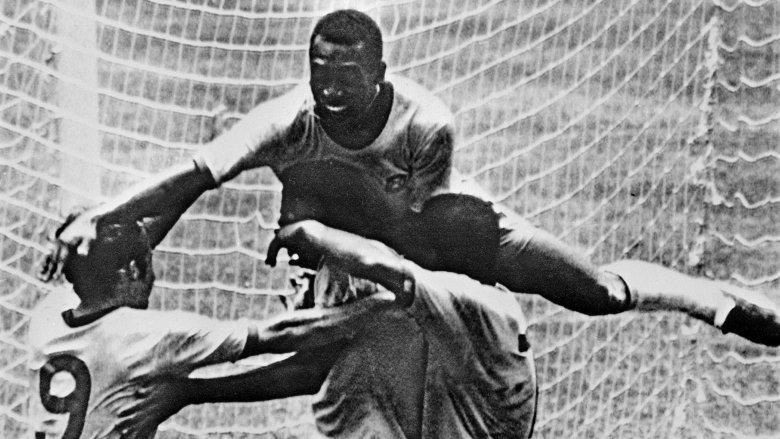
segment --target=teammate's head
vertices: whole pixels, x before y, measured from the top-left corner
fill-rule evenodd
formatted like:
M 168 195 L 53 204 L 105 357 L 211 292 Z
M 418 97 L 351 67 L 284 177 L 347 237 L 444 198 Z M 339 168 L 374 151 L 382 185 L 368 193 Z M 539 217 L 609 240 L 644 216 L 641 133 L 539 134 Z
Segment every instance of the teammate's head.
M 311 35 L 309 52 L 310 64 L 310 84 L 315 101 L 317 114 L 321 117 L 338 119 L 359 117 L 364 114 L 374 101 L 379 91 L 379 86 L 384 80 L 386 66 L 382 59 L 382 36 L 378 25 L 367 15 L 357 10 L 345 9 L 327 14 L 318 21 Z
M 400 221 L 405 210 L 394 208 L 390 203 L 380 180 L 355 164 L 330 159 L 299 163 L 288 168 L 279 175 L 283 185 L 280 226 L 307 219 L 317 220 L 330 227 L 340 229 L 366 237 L 377 238 L 395 222 Z
M 458 194 L 442 194 L 433 197 L 424 204 L 419 220 L 421 237 L 419 239 L 435 257 L 432 263 L 431 269 L 461 273 L 488 284 L 494 284 L 494 266 L 500 239 L 498 217 L 494 211 L 491 204 L 473 196 Z
M 152 263 L 152 253 L 145 230 L 137 222 L 130 223 L 99 225 L 97 236 L 86 256 L 79 255 L 74 250 L 68 254 L 63 267 L 63 273 L 68 281 L 73 284 L 74 290 L 82 301 L 94 301 L 108 305 L 128 306 L 138 308 L 146 308 L 154 279 Z

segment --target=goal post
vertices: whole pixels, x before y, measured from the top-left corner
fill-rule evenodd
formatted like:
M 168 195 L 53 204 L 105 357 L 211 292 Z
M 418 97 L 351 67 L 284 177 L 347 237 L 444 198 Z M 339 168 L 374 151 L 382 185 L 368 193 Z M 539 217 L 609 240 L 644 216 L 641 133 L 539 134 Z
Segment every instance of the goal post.
M 60 146 L 66 151 L 61 162 L 61 177 L 64 187 L 60 207 L 60 213 L 63 217 L 76 209 L 95 202 L 101 198 L 101 168 L 96 162 L 100 155 L 99 123 L 98 114 L 98 55 L 94 0 L 63 0 L 57 3 L 57 34 L 60 47 L 54 49 L 52 55 L 59 77 L 57 92 L 57 103 L 60 114 Z

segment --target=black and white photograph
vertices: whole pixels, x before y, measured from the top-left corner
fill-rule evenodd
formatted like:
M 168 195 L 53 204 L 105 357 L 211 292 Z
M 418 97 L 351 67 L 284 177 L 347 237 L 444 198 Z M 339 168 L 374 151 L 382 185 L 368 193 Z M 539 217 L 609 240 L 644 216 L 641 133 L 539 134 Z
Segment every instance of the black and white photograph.
M 9 439 L 526 439 L 780 439 L 780 1 L 767 0 L 1 0 L 0 5 L 0 438 Z

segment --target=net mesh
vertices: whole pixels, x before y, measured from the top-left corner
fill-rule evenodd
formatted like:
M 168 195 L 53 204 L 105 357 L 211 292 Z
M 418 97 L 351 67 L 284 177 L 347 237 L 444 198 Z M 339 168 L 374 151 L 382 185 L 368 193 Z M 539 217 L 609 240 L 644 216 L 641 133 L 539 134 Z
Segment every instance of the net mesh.
M 358 7 L 376 18 L 385 35 L 388 69 L 418 81 L 439 95 L 454 111 L 459 138 L 455 166 L 500 200 L 601 263 L 629 256 L 770 291 L 778 286 L 778 166 L 777 92 L 780 85 L 780 8 L 768 1 L 586 0 L 387 0 L 366 2 L 297 0 L 97 0 L 93 9 L 73 1 L 5 0 L 0 17 L 0 291 L 0 429 L 4 438 L 28 434 L 25 330 L 33 306 L 53 288 L 33 276 L 45 250 L 46 235 L 73 206 L 108 198 L 131 184 L 187 158 L 258 103 L 281 94 L 306 77 L 308 37 L 317 18 L 338 7 Z M 567 312 L 542 300 L 523 298 L 537 359 L 541 392 L 536 437 L 775 437 L 780 431 L 780 353 L 726 337 L 681 316 L 664 314 L 590 318 Z M 157 283 L 151 306 L 160 309 L 184 309 L 223 319 L 266 317 L 283 309 L 279 297 L 290 294 L 286 267 L 271 269 L 262 263 L 279 208 L 279 183 L 268 170 L 255 170 L 203 196 L 174 229 L 156 256 Z M 313 431 L 309 400 L 301 398 L 258 404 L 199 406 L 187 409 L 162 426 L 160 437 L 308 437 Z

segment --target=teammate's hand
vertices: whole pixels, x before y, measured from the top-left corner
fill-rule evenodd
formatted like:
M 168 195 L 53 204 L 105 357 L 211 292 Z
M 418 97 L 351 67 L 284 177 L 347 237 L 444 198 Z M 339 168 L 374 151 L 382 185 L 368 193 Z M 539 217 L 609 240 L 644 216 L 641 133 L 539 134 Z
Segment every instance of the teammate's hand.
M 135 400 L 118 413 L 120 420 L 117 426 L 123 437 L 148 437 L 155 431 L 160 424 L 189 404 L 191 386 L 186 378 L 164 378 L 157 380 L 153 380 L 138 387 L 135 392 Z
M 39 277 L 42 281 L 47 282 L 54 278 L 61 276 L 64 263 L 70 252 L 74 251 L 81 255 L 87 255 L 91 244 L 96 239 L 98 215 L 92 211 L 83 211 L 76 213 L 71 213 L 49 239 L 49 251 L 42 264 Z
M 306 220 L 287 225 L 278 230 L 274 238 L 269 245 L 265 263 L 271 266 L 276 266 L 278 253 L 282 248 L 286 248 L 291 257 L 290 265 L 298 266 L 311 269 L 316 269 L 320 259 L 319 245 L 322 237 L 325 230 L 325 226 L 318 222 L 313 220 Z

